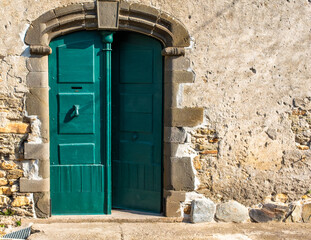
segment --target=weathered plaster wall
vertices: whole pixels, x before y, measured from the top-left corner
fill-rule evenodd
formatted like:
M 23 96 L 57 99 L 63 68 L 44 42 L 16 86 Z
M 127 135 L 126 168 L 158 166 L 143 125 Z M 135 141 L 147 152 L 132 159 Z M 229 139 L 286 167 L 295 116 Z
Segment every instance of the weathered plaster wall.
M 198 191 L 216 200 L 234 199 L 249 205 L 260 201 L 270 194 L 287 193 L 290 200 L 296 199 L 310 189 L 311 179 L 310 129 L 311 65 L 310 59 L 311 51 L 311 2 L 306 0 L 294 1 L 241 1 L 237 0 L 225 1 L 200 1 L 150 1 L 153 5 L 173 14 L 185 24 L 194 40 L 194 46 L 187 54 L 191 61 L 196 76 L 194 84 L 184 84 L 181 107 L 205 107 L 205 125 L 203 129 L 203 139 L 199 130 L 192 133 L 198 144 L 193 147 L 200 157 L 195 158 L 194 163 L 199 169 L 198 173 L 201 183 Z M 205 137 L 207 144 L 200 144 Z M 297 102 L 302 102 L 304 106 L 295 104 Z M 196 165 L 198 158 L 201 166 Z
M 205 111 L 204 125 L 187 131 L 191 139 L 188 144 L 200 184 L 197 191 L 217 201 L 233 199 L 249 205 L 257 203 L 270 194 L 287 193 L 292 201 L 310 189 L 311 181 L 310 124 L 311 73 L 310 69 L 311 39 L 311 3 L 307 0 L 289 1 L 277 0 L 270 1 L 264 0 L 253 1 L 241 0 L 198 0 L 194 1 L 174 0 L 147 0 L 133 1 L 158 8 L 171 14 L 183 22 L 193 38 L 193 46 L 186 51 L 186 56 L 191 60 L 191 67 L 196 75 L 194 84 L 183 84 L 178 95 L 178 107 L 203 107 Z M 27 71 L 25 62 L 29 51 L 23 42 L 25 32 L 31 22 L 48 10 L 68 4 L 84 2 L 80 0 L 22 0 L 17 3 L 13 1 L 0 1 L 0 8 L 0 112 L 0 157 L 2 162 L 13 161 L 20 164 L 23 151 L 21 144 L 28 136 L 29 120 L 25 111 L 24 98 L 27 91 L 26 82 Z

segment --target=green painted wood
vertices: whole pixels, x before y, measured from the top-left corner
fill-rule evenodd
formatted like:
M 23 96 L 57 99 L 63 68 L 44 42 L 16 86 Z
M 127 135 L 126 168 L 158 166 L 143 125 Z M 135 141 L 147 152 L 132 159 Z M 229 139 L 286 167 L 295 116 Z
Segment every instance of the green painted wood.
M 60 37 L 52 41 L 51 46 L 53 53 L 49 57 L 50 101 L 51 186 L 52 214 L 109 214 L 111 210 L 111 177 L 113 178 L 113 207 L 140 210 L 155 212 L 161 212 L 161 171 L 162 167 L 161 154 L 162 124 L 162 69 L 161 44 L 155 40 L 139 34 L 131 33 L 116 33 L 118 41 L 113 46 L 113 63 L 111 63 L 111 49 L 113 34 L 109 32 L 79 32 Z M 112 166 L 113 174 L 111 175 L 111 153 L 113 157 Z M 113 72 L 113 83 L 111 87 L 111 68 Z M 111 107 L 111 91 L 113 105 Z M 111 135 L 114 139 L 111 145 Z
M 52 214 L 99 214 L 110 213 L 108 206 L 111 201 L 107 187 L 110 177 L 107 172 L 110 171 L 110 163 L 107 165 L 107 150 L 106 145 L 110 140 L 104 136 L 107 122 L 106 109 L 107 100 L 104 96 L 106 92 L 105 78 L 100 78 L 106 70 L 103 57 L 101 37 L 97 32 L 79 32 L 57 38 L 51 42 L 52 53 L 49 57 L 49 79 L 50 91 L 49 95 L 50 119 L 51 187 Z
M 118 208 L 140 210 L 154 212 L 161 212 L 161 191 L 162 187 L 161 176 L 162 163 L 161 159 L 162 119 L 162 59 L 161 52 L 162 46 L 157 40 L 135 33 L 119 32 L 115 34 L 115 39 L 113 44 L 112 69 L 112 144 L 112 199 L 113 207 Z
M 105 148 L 102 149 L 105 151 L 106 161 L 106 176 L 108 180 L 106 183 L 106 193 L 107 197 L 110 201 L 107 201 L 105 208 L 107 213 L 111 215 L 111 209 L 112 207 L 111 200 L 111 146 L 111 69 L 112 71 L 111 64 L 111 52 L 112 50 L 111 45 L 113 41 L 113 33 L 108 31 L 100 31 L 101 39 L 103 43 L 104 61 L 104 77 L 106 85 L 105 90 L 106 102 L 105 106 L 106 118 L 106 127 L 104 131 L 106 138 L 106 143 Z M 103 134 L 103 129 L 102 132 Z

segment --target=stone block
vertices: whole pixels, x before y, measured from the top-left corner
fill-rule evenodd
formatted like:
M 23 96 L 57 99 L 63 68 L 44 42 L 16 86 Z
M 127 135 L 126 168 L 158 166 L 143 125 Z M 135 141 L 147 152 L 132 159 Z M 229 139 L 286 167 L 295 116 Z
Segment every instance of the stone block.
M 303 222 L 307 223 L 311 222 L 311 203 L 307 203 L 309 204 L 304 204 L 302 208 L 302 216 Z
M 51 32 L 60 26 L 59 20 L 56 18 L 54 18 L 54 19 L 50 21 L 45 24 L 46 26 L 44 31 L 47 32 Z M 48 53 L 51 54 L 52 53 L 52 49 L 49 47 L 50 49 L 50 53 Z M 38 54 L 39 55 L 43 55 L 45 54 Z M 46 54 L 44 55 L 48 55 L 49 54 Z
M 43 143 L 48 143 L 49 141 L 49 115 L 39 115 L 38 117 L 39 121 L 40 119 L 41 125 L 40 129 L 41 139 Z
M 293 209 L 291 214 L 290 217 L 292 222 L 302 222 L 302 205 L 300 204 L 294 204 L 296 205 L 292 206 Z
M 6 171 L 0 170 L 0 178 L 2 178 L 6 176 Z
M 83 6 L 84 10 L 89 11 L 91 10 L 95 10 L 96 7 L 95 2 L 85 2 L 87 3 L 83 3 Z
M 34 193 L 34 199 L 36 216 L 39 218 L 46 218 L 50 216 L 50 196 L 49 192 L 41 192 L 39 193 Z
M 3 161 L 0 166 L 2 166 L 0 167 L 4 170 L 10 170 L 15 168 L 18 166 L 12 161 Z
M 171 171 L 170 156 L 165 156 L 164 154 L 163 161 L 163 189 L 167 190 L 171 190 L 173 189 L 171 183 Z
M 197 171 L 202 170 L 202 165 L 200 161 L 200 156 L 196 156 L 193 160 L 194 167 Z
M 56 17 L 54 12 L 55 11 L 51 10 L 47 12 L 42 15 L 37 19 L 36 20 L 37 23 L 45 23 L 55 18 Z
M 57 8 L 54 10 L 56 17 L 58 17 L 70 14 L 83 12 L 83 5 L 79 4 L 74 4 L 70 5 L 67 5 L 69 6 Z
M 187 71 L 190 67 L 190 63 L 189 59 L 183 56 L 166 56 L 165 59 L 165 67 L 166 71 L 181 71 L 179 70 Z
M 166 203 L 165 212 L 165 216 L 168 217 L 181 217 L 181 206 L 180 202 L 168 202 Z
M 261 209 L 250 209 L 249 214 L 249 215 L 252 220 L 252 221 L 260 223 L 265 222 L 275 221 L 279 222 L 285 219 L 285 218 L 289 211 L 289 207 L 283 205 L 279 205 L 268 203 L 266 204 L 264 204 Z
M 149 6 L 137 3 L 134 3 L 129 6 L 130 15 L 131 14 L 133 14 L 135 17 L 135 13 L 139 13 L 137 14 L 141 17 L 139 18 L 143 18 L 147 20 L 155 23 L 156 22 L 158 17 L 160 13 L 160 12 L 158 9 L 150 7 Z M 140 14 L 143 13 L 143 15 Z
M 33 56 L 29 58 L 28 58 L 26 63 L 27 69 L 31 72 L 48 72 L 48 56 Z
M 180 127 L 164 127 L 164 142 L 180 143 L 184 143 L 186 140 L 187 134 L 184 128 Z
M 171 103 L 169 101 L 166 107 L 166 101 L 170 99 L 164 99 L 164 104 L 163 119 L 163 123 L 164 127 L 172 127 L 172 108 L 169 104 Z M 164 93 L 165 95 L 165 90 Z
M 214 202 L 209 199 L 204 198 L 202 199 L 197 199 L 192 201 L 191 205 L 191 209 L 190 218 L 192 223 L 210 222 L 214 220 L 214 216 L 216 211 L 216 206 L 214 203 Z
M 181 191 L 164 191 L 165 205 L 165 215 L 168 217 L 181 217 L 181 202 L 184 202 L 185 200 L 185 192 Z
M 185 48 L 171 47 L 168 47 L 164 48 L 161 52 L 162 56 L 184 56 L 185 54 Z
M 163 151 L 165 156 L 173 157 L 176 156 L 176 155 L 179 145 L 178 143 L 174 143 L 170 142 L 172 143 L 164 143 L 163 146 Z
M 45 43 L 44 39 L 42 39 L 42 33 L 44 30 L 45 24 L 42 24 L 38 21 L 34 21 L 32 25 L 29 26 L 27 33 L 24 39 L 25 43 L 28 45 L 39 45 Z
M 12 201 L 11 200 L 8 196 L 0 195 L 0 207 L 4 207 L 9 205 L 8 204 Z
M 50 176 L 50 161 L 48 160 L 40 160 L 39 163 L 39 176 L 45 179 L 45 178 L 49 178 Z
M 116 29 L 118 28 L 119 18 L 119 2 L 113 1 L 97 1 L 97 7 L 98 25 L 98 29 Z
M 13 201 L 11 205 L 14 207 L 17 207 L 26 206 L 30 204 L 30 202 L 29 198 L 28 198 L 25 196 L 17 196 Z
M 167 199 L 165 200 L 168 202 L 184 202 L 186 197 L 186 192 L 184 191 L 179 191 L 167 190 L 169 191 L 164 191 L 163 195 L 165 196 L 163 197 Z
M 30 54 L 35 55 L 50 55 L 52 53 L 52 49 L 48 46 L 44 45 L 30 45 Z M 54 26 L 52 25 L 51 26 L 47 26 L 51 28 Z M 52 20 L 51 23 L 52 24 L 53 24 Z M 46 29 L 47 31 L 49 30 L 47 29 Z M 57 25 L 58 27 L 58 24 Z
M 198 125 L 202 123 L 203 121 L 203 108 L 180 108 L 182 109 L 177 108 L 173 108 L 172 111 L 172 126 L 177 127 L 193 127 Z
M 26 82 L 27 80 L 27 86 L 30 88 L 43 88 L 48 87 L 48 73 L 46 72 L 29 72 L 27 76 Z
M 202 150 L 204 151 L 200 152 L 200 154 L 205 155 L 217 155 L 218 154 L 218 150 Z
M 247 221 L 249 218 L 248 209 L 243 205 L 235 201 L 231 200 L 225 203 L 222 203 L 217 206 L 216 213 L 216 217 L 219 221 L 228 222 L 232 222 L 239 223 Z
M 79 28 L 79 26 L 76 26 L 75 22 L 80 21 L 82 22 L 85 18 L 85 14 L 83 13 L 75 13 L 77 14 L 72 14 L 64 16 L 58 18 L 59 26 L 67 24 L 67 26 L 71 25 L 73 27 L 75 26 Z M 64 32 L 69 32 L 70 27 L 69 27 L 65 29 L 64 28 Z
M 27 94 L 26 97 L 26 110 L 29 116 L 30 115 L 48 115 L 48 108 L 49 110 L 48 99 L 49 94 L 48 92 L 48 88 L 31 88 Z
M 7 173 L 7 179 L 17 179 L 23 176 L 24 172 L 23 170 L 19 169 L 14 169 L 12 170 L 8 170 Z
M 168 70 L 164 72 L 164 82 L 167 83 L 173 82 L 174 83 L 193 83 L 194 81 L 194 76 L 195 76 L 193 72 L 191 71 L 181 70 L 177 71 L 179 70 L 174 71 Z
M 24 158 L 27 159 L 31 159 L 48 160 L 49 158 L 49 144 L 47 143 L 37 144 L 29 143 L 25 143 L 24 146 Z
M 274 199 L 276 203 L 277 202 L 284 203 L 288 201 L 288 195 L 283 193 L 280 193 L 276 195 Z
M 177 98 L 179 91 L 179 84 L 173 83 L 167 83 L 169 84 L 164 84 L 164 102 L 166 107 L 172 108 L 176 108 L 178 103 L 178 98 Z
M 44 192 L 48 192 L 50 189 L 50 182 L 49 178 L 45 179 L 38 180 L 34 180 L 25 178 L 20 178 L 20 192 L 25 193 L 29 193 Z
M 12 195 L 12 192 L 10 187 L 0 187 L 0 195 Z
M 171 31 L 172 33 L 173 39 L 172 46 L 177 47 L 186 47 L 190 46 L 190 36 L 185 27 L 182 23 L 178 21 L 173 17 L 163 11 L 161 11 L 161 16 L 160 14 L 158 24 L 165 27 Z
M 0 186 L 4 186 L 8 184 L 8 180 L 5 178 L 0 178 Z
M 195 174 L 194 174 L 190 157 L 176 158 L 178 157 L 172 157 L 171 160 L 171 183 L 174 190 L 181 191 L 193 191 L 195 188 Z
M 29 132 L 29 125 L 28 123 L 16 122 L 10 122 L 4 127 L 0 127 L 0 133 L 9 133 L 24 134 Z

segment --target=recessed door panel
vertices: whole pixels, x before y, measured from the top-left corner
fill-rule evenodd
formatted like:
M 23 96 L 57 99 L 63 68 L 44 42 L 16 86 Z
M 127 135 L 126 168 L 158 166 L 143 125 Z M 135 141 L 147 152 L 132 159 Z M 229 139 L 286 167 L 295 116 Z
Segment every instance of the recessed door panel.
M 136 163 L 142 163 L 151 164 L 153 160 L 153 146 L 151 143 L 143 142 L 139 142 L 131 140 L 130 141 L 122 140 L 119 144 L 120 153 L 119 157 L 120 161 Z
M 95 144 L 93 143 L 77 143 L 73 144 L 59 144 L 59 154 L 60 164 L 63 165 L 69 165 L 90 164 L 95 164 Z
M 153 107 L 153 103 L 152 94 L 120 94 L 120 107 L 123 108 L 121 111 L 124 109 L 124 112 L 141 113 L 152 113 Z
M 151 133 L 152 131 L 153 120 L 153 116 L 152 114 L 138 113 L 133 113 L 124 112 L 120 113 L 120 129 L 123 131 L 138 132 Z
M 154 61 L 153 54 L 153 49 L 147 48 L 142 48 L 133 46 L 133 48 L 129 48 L 125 46 L 120 46 L 118 50 L 120 54 L 120 66 L 119 64 L 120 80 L 119 78 L 120 83 L 135 84 L 141 83 L 145 84 L 149 84 L 153 82 L 153 59 Z
M 94 82 L 94 77 L 95 75 L 94 70 L 94 66 L 95 55 L 98 51 L 94 45 L 94 40 L 89 40 L 79 41 L 79 40 L 73 43 L 66 43 L 56 47 L 57 51 L 57 60 L 59 65 L 58 70 L 58 82 L 63 83 L 75 83 L 79 82 L 88 83 Z
M 94 134 L 95 116 L 94 112 L 95 100 L 94 93 L 82 93 L 76 92 L 74 93 L 58 93 L 59 114 L 58 118 L 59 124 L 59 133 L 62 134 Z

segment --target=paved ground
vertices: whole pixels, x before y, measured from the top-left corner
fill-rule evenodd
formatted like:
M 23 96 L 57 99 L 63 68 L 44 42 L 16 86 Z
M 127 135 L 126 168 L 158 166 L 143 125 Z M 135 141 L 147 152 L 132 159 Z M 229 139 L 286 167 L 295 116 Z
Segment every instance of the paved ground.
M 167 218 L 160 215 L 150 215 L 138 212 L 122 211 L 113 211 L 112 215 L 100 216 L 54 216 L 48 219 L 31 219 L 23 221 L 23 225 L 27 225 L 34 222 L 33 228 L 40 231 L 31 235 L 29 240 L 52 240 L 56 239 L 67 240 L 95 240 L 99 239 L 112 240 L 202 240 L 279 240 L 294 240 L 296 239 L 311 240 L 311 223 L 268 223 L 264 224 L 248 223 L 239 224 L 229 223 L 206 223 L 198 224 L 184 223 L 178 218 Z
M 278 223 L 262 224 L 248 223 L 244 224 L 210 223 L 201 224 L 179 223 L 137 223 L 94 222 L 92 223 L 61 223 L 35 224 L 33 228 L 41 230 L 41 232 L 35 233 L 30 236 L 29 240 L 48 240 L 60 239 L 64 240 L 68 239 L 73 240 L 103 239 L 120 240 L 176 240 L 180 239 L 185 240 L 201 240 L 205 239 L 216 240 L 257 240 L 302 239 L 306 240 L 311 239 L 311 224 L 292 224 Z

